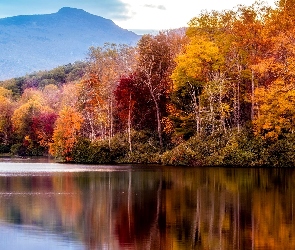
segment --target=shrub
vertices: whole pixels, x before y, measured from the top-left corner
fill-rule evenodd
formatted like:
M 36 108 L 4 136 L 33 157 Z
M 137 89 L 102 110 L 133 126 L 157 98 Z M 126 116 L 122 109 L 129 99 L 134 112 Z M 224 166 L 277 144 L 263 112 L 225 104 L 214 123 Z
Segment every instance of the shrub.
M 110 163 L 114 161 L 113 160 L 111 156 L 111 151 L 107 141 L 98 141 L 91 144 L 89 152 L 89 163 L 102 164 Z
M 185 142 L 179 145 L 173 149 L 169 151 L 166 151 L 162 156 L 162 163 L 166 165 L 181 165 L 185 166 L 190 165 L 196 165 L 197 161 L 200 165 L 202 161 L 202 158 L 198 158 L 196 152 L 192 150 L 190 146 Z
M 295 166 L 295 135 L 291 134 L 285 134 L 282 138 L 278 140 L 268 144 L 265 147 L 262 154 L 263 164 L 266 165 L 278 167 L 291 167 Z
M 120 162 L 125 158 L 129 151 L 128 135 L 125 133 L 126 134 L 121 133 L 117 133 L 111 140 L 110 145 L 110 149 L 111 157 L 112 161 Z
M 89 139 L 85 138 L 79 138 L 78 137 L 77 142 L 74 147 L 72 153 L 72 158 L 74 162 L 79 163 L 90 163 L 91 153 L 91 142 Z
M 26 148 L 22 143 L 16 143 L 18 144 L 13 144 L 10 150 L 10 153 L 13 155 L 23 156 L 27 155 Z
M 125 158 L 123 159 L 125 162 L 134 163 L 160 163 L 161 161 L 160 152 L 161 152 L 158 141 L 156 138 L 156 136 L 152 134 L 147 131 L 133 131 L 132 134 L 132 152 L 128 151 L 126 154 Z
M 93 164 L 118 163 L 160 163 L 161 158 L 160 155 L 160 149 L 157 141 L 153 135 L 145 131 L 132 131 L 132 152 L 130 152 L 128 138 L 128 133 L 124 134 L 120 133 L 115 135 L 110 142 L 107 140 L 103 140 L 91 142 L 87 139 L 83 138 L 79 138 L 72 151 L 71 154 L 73 161 L 79 163 L 89 163 Z
M 5 153 L 9 153 L 10 151 L 11 146 L 6 144 L 0 144 L 0 152 L 1 154 Z

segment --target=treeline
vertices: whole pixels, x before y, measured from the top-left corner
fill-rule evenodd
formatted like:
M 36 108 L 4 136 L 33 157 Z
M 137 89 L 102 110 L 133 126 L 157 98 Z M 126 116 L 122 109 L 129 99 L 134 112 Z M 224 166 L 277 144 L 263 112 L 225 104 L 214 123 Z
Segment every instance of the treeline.
M 294 156 L 295 144 L 294 130 L 295 116 L 295 93 L 294 89 L 295 65 L 295 0 L 279 1 L 275 9 L 256 3 L 250 7 L 240 6 L 233 10 L 218 12 L 205 12 L 192 19 L 185 33 L 181 30 L 161 32 L 154 36 L 144 34 L 135 48 L 124 45 L 107 44 L 103 47 L 90 48 L 85 63 L 76 65 L 69 75 L 58 78 L 59 71 L 65 67 L 56 68 L 51 78 L 43 79 L 37 84 L 20 84 L 15 79 L 2 83 L 0 94 L 1 102 L 0 127 L 2 149 L 9 149 L 13 154 L 30 155 L 49 153 L 63 161 L 90 163 L 129 162 L 141 162 L 180 165 L 293 166 L 295 162 Z
M 18 98 L 22 95 L 25 89 L 30 88 L 41 89 L 50 84 L 60 87 L 66 83 L 71 82 L 79 81 L 83 76 L 85 72 L 87 63 L 78 61 L 76 62 L 61 66 L 48 71 L 41 71 L 32 73 L 25 76 L 11 79 L 4 81 L 0 81 L 0 86 L 12 91 L 13 96 Z

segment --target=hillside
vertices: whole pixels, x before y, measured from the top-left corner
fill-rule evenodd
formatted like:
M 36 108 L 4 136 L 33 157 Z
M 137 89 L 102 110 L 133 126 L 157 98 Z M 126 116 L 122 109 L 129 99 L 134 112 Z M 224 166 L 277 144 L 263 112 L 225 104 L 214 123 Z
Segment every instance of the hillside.
M 83 60 L 86 56 L 90 46 L 100 46 L 107 42 L 112 43 L 134 45 L 139 40 L 140 36 L 130 31 L 121 28 L 112 21 L 86 12 L 83 10 L 66 7 L 61 9 L 57 13 L 40 15 L 20 16 L 11 17 L 0 19 L 0 44 L 1 48 L 0 59 L 0 80 L 21 76 L 34 71 L 49 69 L 79 60 Z

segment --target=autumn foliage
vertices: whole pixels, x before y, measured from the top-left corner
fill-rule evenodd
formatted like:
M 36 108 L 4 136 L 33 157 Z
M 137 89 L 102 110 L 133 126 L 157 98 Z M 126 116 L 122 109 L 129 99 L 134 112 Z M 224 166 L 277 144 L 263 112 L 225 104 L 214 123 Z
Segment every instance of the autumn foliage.
M 77 111 L 70 107 L 66 107 L 60 111 L 59 116 L 56 122 L 54 131 L 53 136 L 53 143 L 50 144 L 50 149 L 49 151 L 51 154 L 66 160 L 67 162 L 72 160 L 71 152 L 74 146 L 77 141 L 78 134 L 80 130 L 83 121 L 83 117 Z
M 61 160 L 83 162 L 90 152 L 97 152 L 90 159 L 99 159 L 99 152 L 108 153 L 106 159 L 117 162 L 151 162 L 181 165 L 209 165 L 213 164 L 250 165 L 274 165 L 295 164 L 289 154 L 295 151 L 294 131 L 295 111 L 294 105 L 295 57 L 294 0 L 278 1 L 276 9 L 257 2 L 251 6 L 238 6 L 234 10 L 205 12 L 191 19 L 187 29 L 160 32 L 156 35 L 143 35 L 135 48 L 124 45 L 106 44 L 102 47 L 91 47 L 85 64 L 78 64 L 56 68 L 52 72 L 3 81 L 0 90 L 0 143 L 11 148 L 13 153 L 32 154 L 43 154 L 49 152 Z M 73 149 L 76 153 L 76 157 L 72 158 Z M 62 81 L 57 80 L 62 73 Z

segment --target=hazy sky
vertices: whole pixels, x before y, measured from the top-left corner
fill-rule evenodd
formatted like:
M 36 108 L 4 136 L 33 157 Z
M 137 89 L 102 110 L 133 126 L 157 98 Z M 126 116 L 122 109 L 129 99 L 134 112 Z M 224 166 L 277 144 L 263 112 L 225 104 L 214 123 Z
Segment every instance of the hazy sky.
M 0 0 L 0 18 L 19 15 L 56 13 L 61 7 L 73 7 L 83 9 L 88 12 L 113 20 L 118 25 L 123 28 L 131 30 L 141 30 L 166 29 L 182 27 L 186 25 L 192 17 L 196 16 L 203 10 L 217 10 L 232 9 L 239 4 L 250 5 L 256 0 L 232 0 L 228 1 L 214 0 L 135 0 Z M 274 6 L 275 0 L 264 0 L 267 4 Z

